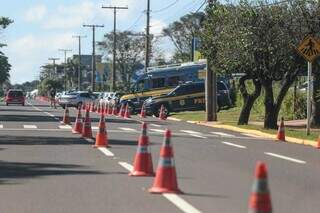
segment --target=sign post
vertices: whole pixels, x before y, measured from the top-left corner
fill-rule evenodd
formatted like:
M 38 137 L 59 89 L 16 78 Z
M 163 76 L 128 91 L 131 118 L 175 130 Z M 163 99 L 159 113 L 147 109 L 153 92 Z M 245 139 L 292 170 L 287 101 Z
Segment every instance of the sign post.
M 313 89 L 312 83 L 313 85 L 312 78 L 312 64 L 313 60 L 319 56 L 320 52 L 320 44 L 315 38 L 308 34 L 300 44 L 297 49 L 297 50 L 308 62 L 308 81 L 307 102 L 307 113 L 306 132 L 308 136 L 310 133 L 310 123 L 312 108 L 311 101 L 312 87 Z

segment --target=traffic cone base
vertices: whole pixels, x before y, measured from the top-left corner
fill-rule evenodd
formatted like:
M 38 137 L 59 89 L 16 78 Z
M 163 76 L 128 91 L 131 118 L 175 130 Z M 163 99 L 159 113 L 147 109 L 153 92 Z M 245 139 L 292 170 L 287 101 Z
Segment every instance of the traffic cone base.
M 95 145 L 93 145 L 94 148 L 103 147 L 107 147 L 108 145 L 108 141 L 106 129 L 105 119 L 104 114 L 101 114 L 100 118 L 99 127 L 99 128 L 98 132 L 96 136 Z

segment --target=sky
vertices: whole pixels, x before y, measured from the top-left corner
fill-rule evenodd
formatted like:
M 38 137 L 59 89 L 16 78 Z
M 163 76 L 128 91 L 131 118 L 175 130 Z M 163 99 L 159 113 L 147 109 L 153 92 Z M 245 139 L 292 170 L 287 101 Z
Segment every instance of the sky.
M 82 54 L 92 54 L 92 29 L 82 27 L 83 24 L 100 24 L 106 26 L 103 28 L 97 28 L 96 35 L 96 41 L 102 40 L 104 34 L 113 30 L 113 11 L 101 8 L 102 5 L 107 6 L 128 6 L 129 10 L 119 10 L 117 17 L 117 30 L 132 30 L 138 32 L 144 31 L 146 22 L 146 17 L 145 12 L 147 4 L 147 0 L 22 0 L 0 0 L 1 5 L 0 10 L 0 16 L 8 17 L 14 20 L 13 24 L 0 34 L 0 40 L 5 42 L 8 46 L 3 49 L 9 60 L 12 67 L 10 74 L 11 83 L 21 83 L 34 80 L 39 77 L 40 67 L 49 62 L 48 58 L 53 57 L 64 59 L 64 53 L 57 50 L 60 49 L 69 49 L 74 50 L 67 55 L 70 56 L 78 53 L 78 43 L 77 39 L 71 37 L 74 35 L 85 35 L 88 37 L 82 40 Z M 164 27 L 186 14 L 190 12 L 194 12 L 203 4 L 205 0 L 151 0 L 151 33 L 159 34 Z M 173 46 L 169 44 L 169 40 L 163 40 L 161 45 L 166 47 L 164 54 L 169 57 L 173 50 Z M 56 63 L 61 63 L 61 60 Z

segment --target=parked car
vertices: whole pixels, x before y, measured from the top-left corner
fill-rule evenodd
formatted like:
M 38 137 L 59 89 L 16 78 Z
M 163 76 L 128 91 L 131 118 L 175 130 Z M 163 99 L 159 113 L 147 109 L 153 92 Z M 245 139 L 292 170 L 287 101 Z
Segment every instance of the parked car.
M 120 99 L 123 94 L 118 92 L 105 92 L 103 97 L 100 101 L 101 104 L 108 104 L 108 103 L 112 105 L 118 105 Z
M 10 104 L 21 104 L 23 107 L 25 104 L 25 97 L 22 90 L 20 90 L 10 89 L 7 93 L 5 99 L 6 105 L 8 106 Z
M 96 97 L 92 94 L 86 91 L 76 91 L 78 92 L 73 92 L 63 95 L 59 98 L 59 105 L 64 108 L 66 107 L 64 106 L 73 107 L 78 107 L 83 104 L 87 102 L 95 101 L 96 99 Z
M 144 103 L 146 108 L 147 114 L 152 115 L 158 116 L 160 111 L 161 105 L 163 105 L 166 116 L 171 112 L 187 111 L 198 110 L 205 110 L 205 86 L 204 82 L 191 82 L 189 83 L 185 83 L 178 86 L 168 94 L 157 97 L 147 99 Z M 231 100 L 229 94 L 229 90 L 225 83 L 221 82 L 217 82 L 217 100 L 218 110 L 224 107 L 231 107 Z

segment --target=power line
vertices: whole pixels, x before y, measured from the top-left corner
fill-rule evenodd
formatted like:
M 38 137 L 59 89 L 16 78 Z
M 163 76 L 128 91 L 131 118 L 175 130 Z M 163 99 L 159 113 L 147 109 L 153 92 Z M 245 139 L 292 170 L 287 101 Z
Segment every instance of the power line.
M 133 29 L 140 20 L 144 14 L 144 11 L 142 11 L 138 17 L 131 26 L 126 29 L 125 31 L 129 31 L 129 30 Z
M 195 12 L 195 13 L 199 12 L 200 9 L 206 4 L 207 0 L 204 0 L 204 1 L 201 5 Z
M 159 13 L 166 10 L 170 8 L 179 2 L 179 0 L 175 0 L 174 2 L 170 4 L 165 7 L 158 10 L 152 11 L 150 12 L 155 13 Z

